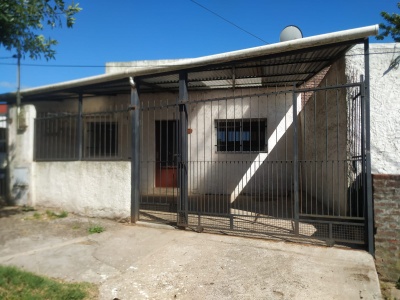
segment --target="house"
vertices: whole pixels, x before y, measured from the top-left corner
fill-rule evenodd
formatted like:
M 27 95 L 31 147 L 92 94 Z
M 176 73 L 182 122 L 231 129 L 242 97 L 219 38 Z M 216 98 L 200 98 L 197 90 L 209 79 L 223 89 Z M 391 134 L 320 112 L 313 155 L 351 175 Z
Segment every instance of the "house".
M 268 235 L 364 244 L 373 253 L 373 215 L 371 169 L 371 156 L 379 162 L 372 169 L 398 173 L 398 159 L 388 163 L 379 148 L 371 147 L 371 139 L 384 141 L 370 125 L 377 124 L 377 114 L 370 114 L 370 93 L 375 98 L 375 70 L 370 71 L 370 47 L 368 37 L 376 35 L 379 27 L 375 25 L 193 59 L 107 64 L 106 74 L 22 91 L 22 107 L 15 107 L 15 94 L 0 95 L 0 99 L 10 104 L 9 148 L 10 196 L 16 203 L 56 207 L 86 215 L 114 218 L 131 217 L 132 221 L 172 222 L 178 225 Z M 398 146 L 397 142 L 389 142 L 393 150 Z

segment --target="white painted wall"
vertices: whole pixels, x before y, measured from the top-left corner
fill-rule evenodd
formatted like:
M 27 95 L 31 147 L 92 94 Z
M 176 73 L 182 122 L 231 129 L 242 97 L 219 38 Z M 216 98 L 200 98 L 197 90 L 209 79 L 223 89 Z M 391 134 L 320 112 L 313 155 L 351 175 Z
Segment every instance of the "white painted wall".
M 34 177 L 35 183 L 36 200 L 34 205 L 49 207 L 55 207 L 87 216 L 91 216 L 111 218 L 124 218 L 130 216 L 130 188 L 131 184 L 130 167 L 130 162 L 126 161 L 115 162 L 113 161 L 75 161 L 71 162 L 39 162 L 35 163 L 35 173 Z
M 370 44 L 370 85 L 371 97 L 370 101 L 371 123 L 371 161 L 373 174 L 400 174 L 400 86 L 399 82 L 400 74 L 400 65 L 390 68 L 390 63 L 400 55 L 400 44 L 390 43 L 388 44 Z M 363 45 L 359 45 L 352 49 L 345 58 L 346 62 L 345 73 L 347 77 L 358 76 L 363 73 L 363 56 L 361 54 L 363 50 Z
M 11 200 L 18 205 L 31 205 L 35 200 L 35 194 L 34 190 L 35 184 L 33 177 L 34 172 L 33 157 L 34 135 L 34 119 L 36 115 L 36 111 L 34 105 L 23 105 L 22 110 L 25 111 L 26 129 L 22 130 L 17 130 L 17 113 L 18 109 L 15 107 L 10 107 L 9 114 L 10 121 L 8 138 L 9 160 L 10 179 L 9 186 Z

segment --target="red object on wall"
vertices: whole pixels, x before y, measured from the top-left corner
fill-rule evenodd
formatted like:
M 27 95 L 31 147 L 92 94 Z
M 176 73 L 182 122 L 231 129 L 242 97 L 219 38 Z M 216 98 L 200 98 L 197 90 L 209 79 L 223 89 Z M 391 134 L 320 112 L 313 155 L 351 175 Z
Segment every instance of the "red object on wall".
M 7 110 L 8 110 L 7 104 L 0 104 L 0 114 L 7 114 Z

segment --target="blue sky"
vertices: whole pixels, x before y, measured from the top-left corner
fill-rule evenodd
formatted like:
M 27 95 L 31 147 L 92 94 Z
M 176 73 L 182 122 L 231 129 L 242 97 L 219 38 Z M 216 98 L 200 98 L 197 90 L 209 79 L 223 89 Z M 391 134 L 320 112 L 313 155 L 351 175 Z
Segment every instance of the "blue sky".
M 143 1 L 133 0 L 80 0 L 80 5 L 83 9 L 77 16 L 77 20 L 73 29 L 64 28 L 44 31 L 44 33 L 58 40 L 56 60 L 47 61 L 44 59 L 33 61 L 29 59 L 22 60 L 21 73 L 21 88 L 30 88 L 104 73 L 105 62 L 197 57 L 263 45 L 262 41 L 242 31 L 189 0 L 174 0 L 170 1 L 152 0 Z M 337 31 L 377 24 L 382 22 L 380 11 L 399 12 L 396 5 L 399 0 L 342 0 L 328 1 L 314 0 L 296 1 L 282 0 L 278 1 L 258 0 L 195 0 L 197 2 L 268 43 L 275 43 L 279 41 L 279 34 L 285 26 L 294 24 L 300 27 L 305 37 Z M 0 47 L 0 93 L 16 91 L 16 59 L 8 58 L 14 54 Z M 78 66 L 94 66 L 92 67 L 60 67 L 55 65 Z M 377 42 L 374 37 L 371 42 Z

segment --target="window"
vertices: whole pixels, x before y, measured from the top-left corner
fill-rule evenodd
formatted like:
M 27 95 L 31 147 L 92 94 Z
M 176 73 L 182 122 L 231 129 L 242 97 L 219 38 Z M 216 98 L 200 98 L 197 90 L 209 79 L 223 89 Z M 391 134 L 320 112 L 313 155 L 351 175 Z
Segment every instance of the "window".
M 217 131 L 217 151 L 224 152 L 263 152 L 267 151 L 266 138 L 266 129 L 267 123 L 266 119 L 229 119 L 225 120 L 216 120 L 215 124 Z

